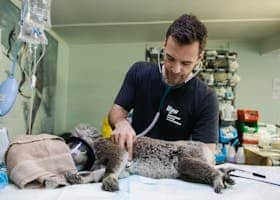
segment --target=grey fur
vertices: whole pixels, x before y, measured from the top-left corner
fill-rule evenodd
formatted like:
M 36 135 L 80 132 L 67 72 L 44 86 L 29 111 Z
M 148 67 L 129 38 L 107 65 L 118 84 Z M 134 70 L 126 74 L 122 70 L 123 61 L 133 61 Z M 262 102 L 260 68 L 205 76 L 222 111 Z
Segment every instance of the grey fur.
M 118 179 L 125 177 L 131 174 L 135 174 L 153 178 L 179 178 L 183 180 L 208 184 L 213 186 L 215 192 L 220 193 L 223 187 L 225 189 L 226 184 L 233 185 L 234 181 L 229 177 L 229 173 L 234 169 L 216 169 L 214 166 L 214 156 L 208 147 L 204 144 L 200 142 L 188 141 L 183 141 L 171 142 L 143 137 L 136 138 L 133 148 L 133 159 L 129 167 L 128 165 L 128 153 L 110 141 L 110 140 L 99 137 L 93 136 L 87 139 L 94 151 L 96 159 L 95 166 L 105 165 L 106 169 L 102 181 L 102 189 L 109 191 L 115 191 L 119 190 Z M 97 181 L 94 175 L 95 171 L 94 170 L 86 176 L 77 174 L 67 174 L 66 177 L 70 183 L 74 184 L 79 183 L 87 183 Z

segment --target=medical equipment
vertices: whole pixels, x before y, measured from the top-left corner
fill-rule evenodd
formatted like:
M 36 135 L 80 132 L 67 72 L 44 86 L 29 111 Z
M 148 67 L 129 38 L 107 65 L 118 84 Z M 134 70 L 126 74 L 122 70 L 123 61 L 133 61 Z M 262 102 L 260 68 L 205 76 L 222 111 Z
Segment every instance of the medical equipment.
M 50 2 L 45 0 L 41 2 L 43 0 L 36 0 L 38 1 L 30 0 L 24 0 L 22 4 L 21 14 L 20 25 L 20 32 L 18 38 L 23 41 L 29 44 L 47 44 L 48 42 L 47 38 L 44 32 L 44 28 L 48 27 L 50 26 L 49 19 L 50 8 L 49 7 Z
M 31 135 L 32 125 L 32 120 L 33 108 L 35 92 L 36 82 L 36 73 L 37 67 L 40 62 L 44 56 L 46 51 L 46 47 L 47 46 L 43 45 L 43 50 L 42 54 L 38 60 L 36 62 L 37 52 L 37 45 L 34 45 L 34 53 L 33 51 L 34 58 L 33 65 L 33 70 L 30 72 L 32 73 L 30 78 L 31 88 L 32 89 L 31 92 L 30 104 L 29 115 L 29 119 L 28 134 Z
M 3 163 L 4 163 L 4 157 L 9 145 L 10 144 L 9 139 L 7 128 L 3 127 L 1 128 L 0 129 L 0 164 Z
M 200 62 L 196 65 L 194 70 L 195 72 L 190 74 L 184 82 L 180 84 L 172 86 L 168 85 L 165 80 L 165 68 L 163 64 L 161 68 L 160 61 L 160 55 L 163 50 L 159 50 L 161 51 L 158 51 L 157 60 L 158 69 L 162 77 L 162 81 L 166 86 L 166 88 L 160 102 L 157 113 L 155 115 L 152 121 L 145 130 L 138 134 L 137 135 L 136 137 L 140 137 L 145 135 L 154 127 L 158 120 L 160 115 L 160 111 L 164 103 L 167 96 L 171 90 L 177 89 L 182 87 L 185 85 L 193 78 L 202 70 L 202 62 Z
M 65 140 L 70 149 L 71 155 L 74 161 L 76 167 L 78 171 L 84 171 L 91 170 L 92 167 L 95 160 L 94 152 L 86 141 L 78 137 L 73 136 L 72 133 L 65 133 L 60 137 L 63 137 Z
M 271 179 L 271 181 L 266 175 L 258 173 L 251 171 L 235 168 L 234 167 L 235 171 L 230 172 L 230 176 L 241 178 L 252 180 L 265 183 L 274 185 L 279 186 L 280 186 L 280 182 L 279 184 L 277 181 Z M 241 173 L 238 173 L 238 171 L 241 172 Z M 243 175 L 242 173 L 243 171 L 244 173 Z
M 256 176 L 262 178 L 266 178 L 266 176 L 265 175 L 250 171 L 241 169 L 235 168 L 235 170 L 248 173 L 254 176 Z
M 279 186 L 280 186 L 280 184 L 278 183 L 273 182 L 265 180 L 264 178 L 264 180 L 248 177 L 242 176 L 240 175 L 230 174 L 230 176 L 241 178 L 243 178 L 256 181 L 265 183 L 274 185 Z
M 37 27 L 41 29 L 43 29 L 47 28 L 51 26 L 51 21 L 50 23 L 51 18 L 50 16 L 51 0 L 23 0 L 23 11 L 21 15 L 22 20 L 26 23 L 33 27 Z
M 0 163 L 0 189 L 1 189 L 8 185 L 9 181 L 8 178 L 7 169 L 5 165 Z
M 15 49 L 13 53 L 13 60 L 11 68 L 9 74 L 8 72 L 8 77 L 5 81 L 1 83 L 0 88 L 0 116 L 3 116 L 7 114 L 10 110 L 14 104 L 18 91 L 18 84 L 15 78 L 14 73 L 15 75 L 15 70 L 17 58 L 18 48 L 19 50 L 20 43 L 17 43 Z
M 31 94 L 29 112 L 29 121 L 27 134 L 31 135 L 32 127 L 32 119 L 34 99 L 36 83 L 36 78 L 35 74 L 36 74 L 37 67 L 39 63 L 45 54 L 46 48 L 48 41 L 43 29 L 50 27 L 50 14 L 51 0 L 23 0 L 21 12 L 20 27 L 19 39 L 28 44 L 29 51 L 33 53 L 33 67 L 31 67 L 29 76 L 31 89 Z M 39 44 L 42 44 L 43 52 L 39 59 L 37 61 L 37 51 Z

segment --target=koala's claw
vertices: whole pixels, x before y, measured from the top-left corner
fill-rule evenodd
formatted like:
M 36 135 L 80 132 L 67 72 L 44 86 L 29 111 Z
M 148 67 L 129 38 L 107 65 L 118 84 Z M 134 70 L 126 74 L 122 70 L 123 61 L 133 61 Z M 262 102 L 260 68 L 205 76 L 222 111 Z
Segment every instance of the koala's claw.
M 223 180 L 225 184 L 226 187 L 226 184 L 233 185 L 235 184 L 235 181 L 230 177 L 230 173 L 236 170 L 235 168 L 229 167 L 227 168 L 219 168 L 219 171 L 221 171 L 223 175 Z
M 70 171 L 66 172 L 65 176 L 66 180 L 72 184 L 81 184 L 83 183 L 82 176 L 78 175 L 80 174 L 69 172 Z
M 213 183 L 214 191 L 217 193 L 221 193 L 223 188 L 225 188 L 225 183 L 224 185 L 223 177 L 220 175 L 218 175 L 215 179 Z
M 230 177 L 230 172 L 235 171 L 235 169 L 233 168 L 218 168 L 219 172 L 215 178 L 213 182 L 214 191 L 217 193 L 221 193 L 222 191 L 222 189 L 227 188 L 228 185 L 233 185 L 235 184 L 234 180 Z
M 119 190 L 119 186 L 118 181 L 117 179 L 111 176 L 109 176 L 105 177 L 102 181 L 102 188 L 103 190 L 112 192 L 117 191 Z

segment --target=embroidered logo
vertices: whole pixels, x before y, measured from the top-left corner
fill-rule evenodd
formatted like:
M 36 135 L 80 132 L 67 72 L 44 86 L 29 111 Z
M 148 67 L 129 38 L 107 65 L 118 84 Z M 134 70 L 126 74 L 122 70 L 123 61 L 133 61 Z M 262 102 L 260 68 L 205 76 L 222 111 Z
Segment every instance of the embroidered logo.
M 179 121 L 181 121 L 181 117 L 176 116 L 179 112 L 179 110 L 173 108 L 172 106 L 168 105 L 166 109 L 166 110 L 168 113 L 166 117 L 166 120 L 177 125 L 181 126 L 183 124 Z

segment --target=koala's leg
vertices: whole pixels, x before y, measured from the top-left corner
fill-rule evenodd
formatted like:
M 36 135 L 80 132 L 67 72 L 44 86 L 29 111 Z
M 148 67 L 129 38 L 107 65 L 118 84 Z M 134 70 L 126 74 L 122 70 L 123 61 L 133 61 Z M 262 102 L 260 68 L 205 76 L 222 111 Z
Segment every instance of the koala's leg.
M 67 172 L 65 175 L 66 180 L 70 183 L 73 184 L 84 184 L 94 182 L 99 182 L 102 178 L 103 177 L 105 172 L 105 168 L 101 168 L 93 171 L 84 171 L 76 173 Z
M 178 168 L 178 172 L 180 173 L 180 177 L 184 180 L 197 182 L 204 183 L 208 184 L 213 186 L 216 193 L 220 193 L 223 187 L 224 188 L 225 187 L 225 183 L 231 184 L 231 181 L 228 181 L 227 178 L 222 171 L 219 170 L 205 162 L 199 159 L 190 157 L 183 157 L 179 159 Z
M 126 151 L 119 148 L 114 148 L 114 152 L 112 152 L 111 156 L 110 156 L 106 165 L 106 169 L 105 174 L 102 181 L 102 189 L 106 191 L 115 191 L 119 190 L 118 179 L 122 171 L 124 171 L 125 168 L 128 161 L 128 154 Z

